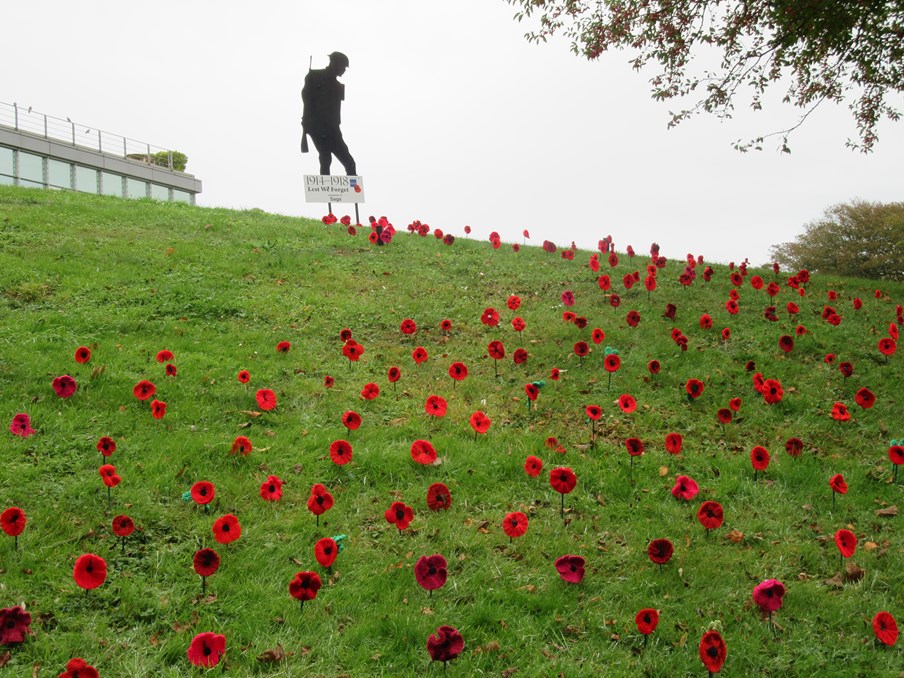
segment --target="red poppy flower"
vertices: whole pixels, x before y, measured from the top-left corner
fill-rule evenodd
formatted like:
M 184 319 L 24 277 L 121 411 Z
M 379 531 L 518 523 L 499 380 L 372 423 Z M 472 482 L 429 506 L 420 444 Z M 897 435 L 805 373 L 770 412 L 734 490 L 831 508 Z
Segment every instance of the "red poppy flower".
M 435 554 L 431 556 L 423 556 L 415 563 L 414 572 L 417 583 L 426 590 L 431 591 L 441 588 L 446 582 L 447 578 L 447 563 L 445 558 L 439 554 Z
M 449 488 L 443 483 L 437 482 L 430 485 L 427 492 L 426 500 L 429 509 L 433 511 L 446 510 L 450 507 L 452 500 Z
M 555 564 L 556 569 L 564 582 L 577 584 L 583 580 L 585 573 L 585 560 L 583 556 L 567 554 L 556 559 Z
M 895 618 L 889 612 L 881 611 L 875 615 L 872 621 L 872 625 L 876 639 L 888 646 L 892 646 L 896 643 L 899 633 Z
M 276 351 L 282 353 L 288 353 L 291 348 L 291 343 L 287 341 L 280 341 L 275 348 Z
M 309 600 L 315 599 L 322 584 L 321 580 L 318 574 L 314 572 L 298 572 L 293 580 L 289 583 L 289 591 L 291 596 L 303 602 Z
M 585 407 L 585 412 L 589 419 L 593 421 L 597 421 L 601 418 L 602 414 L 602 408 L 596 405 L 589 405 Z
M 562 291 L 561 298 L 562 302 L 565 306 L 570 307 L 574 305 L 575 301 L 575 297 L 573 292 L 569 290 Z
M 350 431 L 357 430 L 360 426 L 362 421 L 360 415 L 353 411 L 346 411 L 342 416 L 341 420 L 343 425 Z
M 838 368 L 845 378 L 851 377 L 854 371 L 853 365 L 849 362 L 846 361 L 839 363 Z
M 829 484 L 833 492 L 840 494 L 846 494 L 848 490 L 847 484 L 842 474 L 835 474 L 829 479 Z
M 426 646 L 432 660 L 446 662 L 455 659 L 462 651 L 464 647 L 464 642 L 462 637 L 458 630 L 450 626 L 445 625 L 437 628 L 436 634 L 432 634 L 428 637 Z
M 195 553 L 193 557 L 193 567 L 197 574 L 202 577 L 211 576 L 218 570 L 220 563 L 220 558 L 216 551 L 210 548 L 202 548 Z
M 0 609 L 0 646 L 10 646 L 24 643 L 26 637 L 32 633 L 30 626 L 31 622 L 31 615 L 18 605 L 8 608 Z
M 781 582 L 775 579 L 768 579 L 755 586 L 753 590 L 752 597 L 754 601 L 760 608 L 764 612 L 770 613 L 776 611 L 782 607 L 782 599 L 785 593 L 785 587 Z
M 152 416 L 156 419 L 161 419 L 165 416 L 166 412 L 167 404 L 166 402 L 155 399 L 151 403 L 151 410 Z
M 565 311 L 562 315 L 563 322 L 571 323 L 575 323 L 576 316 L 573 312 L 569 311 Z
M 866 409 L 873 407 L 876 399 L 874 394 L 867 388 L 863 387 L 858 390 L 855 395 L 855 401 L 861 408 Z
M 104 464 L 99 469 L 99 473 L 103 481 L 104 485 L 110 488 L 117 486 L 121 482 L 122 478 L 116 474 L 116 470 L 115 466 L 108 464 Z
M 511 324 L 514 330 L 519 333 L 523 331 L 526 327 L 525 321 L 520 317 L 516 317 L 512 320 Z
M 691 500 L 699 493 L 699 486 L 690 476 L 681 475 L 676 478 L 676 482 L 671 491 L 672 495 L 677 498 L 687 501 Z
M 646 608 L 639 611 L 635 618 L 635 624 L 640 634 L 647 635 L 652 634 L 655 630 L 658 624 L 659 618 L 658 610 Z
M 259 492 L 261 498 L 267 501 L 279 501 L 282 497 L 282 489 L 283 481 L 277 476 L 273 475 L 269 475 L 267 479 L 261 484 Z
M 441 321 L 440 326 L 441 330 L 445 332 L 451 331 L 452 327 L 452 324 L 450 320 L 446 319 L 445 319 Z
M 706 632 L 701 639 L 699 647 L 699 655 L 707 670 L 712 673 L 718 673 L 721 669 L 725 661 L 727 653 L 727 647 L 721 635 L 716 631 L 712 630 Z
M 553 381 L 557 381 L 560 379 L 561 373 L 559 369 L 557 368 L 551 368 L 550 373 L 550 379 Z
M 361 393 L 361 397 L 366 400 L 372 400 L 377 398 L 379 394 L 379 388 L 377 384 L 371 382 L 366 384 L 362 389 Z
M 392 503 L 389 509 L 385 510 L 384 517 L 387 522 L 395 525 L 400 531 L 406 529 L 413 518 L 413 510 L 402 502 L 397 502 Z
M 468 375 L 468 368 L 463 362 L 453 362 L 450 366 L 448 372 L 451 378 L 456 381 L 463 381 Z
M 390 383 L 396 383 L 400 378 L 401 374 L 400 369 L 396 366 L 391 366 L 388 370 L 387 374 L 387 378 Z
M 83 346 L 79 346 L 76 350 L 74 356 L 76 363 L 82 364 L 88 362 L 91 357 L 91 350 L 87 347 Z
M 439 395 L 430 395 L 425 402 L 425 410 L 428 415 L 439 417 L 444 417 L 447 411 L 447 401 Z
M 64 399 L 72 396 L 77 391 L 77 383 L 70 375 L 62 375 L 53 379 L 52 386 L 57 396 Z
M 757 471 L 763 471 L 767 469 L 770 461 L 770 455 L 764 446 L 754 446 L 751 451 L 750 456 L 752 466 Z
M 625 440 L 625 446 L 630 456 L 635 457 L 641 456 L 644 454 L 645 448 L 644 444 L 641 439 L 634 437 L 630 437 Z
M 783 352 L 788 353 L 792 351 L 794 347 L 794 341 L 792 337 L 788 335 L 782 335 L 779 339 L 779 347 Z
M 776 404 L 782 400 L 784 391 L 781 382 L 776 379 L 765 379 L 762 385 L 761 390 L 764 400 L 768 404 Z
M 543 466 L 542 460 L 535 456 L 531 455 L 525 459 L 524 469 L 528 476 L 537 477 L 541 473 Z
M 243 456 L 247 456 L 252 450 L 252 442 L 245 436 L 237 436 L 234 440 L 230 450 L 231 454 L 241 453 Z
M 654 375 L 658 374 L 661 369 L 661 365 L 660 361 L 654 359 L 649 362 L 647 367 L 649 372 Z
M 352 362 L 357 362 L 363 354 L 365 352 L 363 346 L 351 339 L 350 339 L 344 343 L 342 351 L 344 356 Z
M 437 452 L 429 441 L 420 439 L 413 442 L 410 451 L 412 459 L 417 463 L 424 465 L 433 464 L 437 458 Z
M 329 537 L 325 537 L 318 540 L 315 544 L 314 551 L 316 560 L 321 567 L 328 568 L 332 566 L 338 554 L 339 549 L 335 540 Z
M 308 500 L 307 505 L 308 509 L 316 516 L 321 515 L 333 507 L 334 503 L 333 497 L 323 484 L 317 483 L 311 487 L 311 494 Z
M 133 533 L 135 528 L 134 521 L 129 516 L 122 515 L 114 517 L 112 524 L 112 530 L 115 535 L 123 538 L 128 536 Z
M 618 294 L 612 293 L 609 298 L 609 302 L 611 307 L 616 308 L 620 306 L 620 297 Z
M 550 436 L 546 439 L 544 443 L 547 448 L 551 449 L 555 449 L 559 442 L 555 437 Z
M 409 318 L 407 318 L 402 321 L 400 328 L 401 332 L 406 335 L 411 335 L 415 333 L 417 329 L 416 322 Z
M 116 451 L 116 444 L 114 440 L 107 436 L 103 436 L 97 441 L 96 447 L 104 457 L 109 457 Z
M 270 389 L 261 389 L 256 392 L 256 399 L 258 406 L 261 410 L 268 411 L 275 409 L 276 405 L 276 394 Z
M 73 576 L 76 583 L 79 587 L 88 590 L 96 588 L 102 585 L 106 579 L 107 571 L 107 565 L 105 560 L 101 557 L 91 553 L 87 553 L 80 556 L 76 559 L 73 572 Z
M 701 396 L 705 387 L 703 382 L 697 379 L 690 379 L 686 382 L 685 389 L 687 394 L 690 399 L 695 399 Z
M 717 412 L 717 418 L 722 425 L 731 423 L 733 416 L 732 410 L 725 408 L 720 408 Z
M 23 438 L 27 438 L 35 433 L 35 430 L 31 427 L 29 414 L 23 413 L 17 413 L 13 418 L 10 424 L 9 429 L 12 434 Z
M 646 289 L 650 292 L 655 291 L 657 287 L 656 277 L 653 275 L 649 275 L 644 278 L 644 284 Z
M 525 393 L 529 401 L 533 402 L 537 400 L 539 393 L 539 388 L 536 384 L 532 383 L 525 384 Z
M 13 506 L 6 509 L 0 514 L 0 527 L 8 536 L 16 537 L 20 535 L 23 531 L 27 521 L 26 514 L 21 508 Z
M 635 310 L 630 310 L 626 316 L 626 321 L 628 325 L 633 328 L 637 326 L 641 319 L 640 313 Z
M 507 514 L 502 524 L 503 531 L 511 538 L 519 537 L 526 533 L 528 526 L 528 517 L 522 512 L 512 512 Z
M 573 349 L 574 354 L 581 358 L 586 357 L 590 351 L 587 343 L 583 341 L 578 341 L 580 342 L 575 343 Z
M 177 368 L 174 364 L 168 363 L 165 367 L 165 373 L 167 376 L 174 377 L 177 375 Z
M 733 299 L 729 299 L 729 300 L 725 302 L 725 307 L 728 313 L 732 315 L 738 314 L 739 310 L 739 305 L 737 301 Z
M 412 352 L 412 358 L 416 364 L 421 364 L 425 362 L 428 358 L 428 353 L 424 347 L 418 345 Z
M 79 657 L 74 657 L 69 660 L 66 665 L 66 671 L 60 674 L 58 678 L 99 678 L 99 673 L 93 665 L 89 665 L 85 660 Z
M 214 521 L 212 528 L 215 540 L 221 544 L 227 544 L 237 540 L 241 537 L 241 526 L 236 516 L 230 513 L 220 517 Z
M 671 454 L 678 454 L 681 452 L 683 444 L 683 439 L 680 433 L 668 433 L 665 440 L 665 450 Z
M 521 303 L 521 299 L 517 295 L 511 294 L 507 301 L 507 306 L 510 310 L 515 311 L 520 307 Z
M 172 361 L 174 359 L 174 355 L 172 351 L 166 349 L 159 351 L 156 355 L 156 361 L 159 363 L 164 363 L 168 361 Z
M 667 539 L 655 539 L 649 543 L 647 551 L 649 559 L 654 563 L 661 565 L 667 563 L 673 555 L 674 549 L 672 543 Z
M 485 434 L 491 426 L 491 420 L 481 411 L 476 411 L 470 417 L 469 422 L 472 428 L 479 434 Z
M 620 367 L 620 358 L 616 353 L 611 353 L 605 356 L 603 364 L 605 371 L 612 373 L 617 371 Z
M 523 348 L 519 348 L 514 351 L 513 356 L 513 362 L 518 365 L 524 364 L 528 358 L 528 352 Z
M 830 416 L 837 421 L 842 422 L 850 421 L 851 416 L 846 406 L 843 403 L 837 402 L 833 404 Z
M 731 330 L 727 327 L 722 329 L 721 333 L 721 337 L 723 341 L 726 341 L 730 340 L 731 336 Z
M 636 410 L 637 404 L 635 398 L 629 394 L 622 394 L 618 400 L 618 404 L 622 411 L 626 413 L 632 413 Z
M 702 504 L 698 510 L 697 516 L 698 520 L 705 529 L 717 529 L 724 523 L 724 513 L 723 508 L 718 502 L 712 501 L 707 501 Z
M 497 311 L 491 307 L 485 309 L 480 319 L 482 324 L 490 327 L 494 327 L 498 325 L 499 315 Z
M 893 464 L 898 465 L 904 464 L 904 446 L 900 445 L 891 445 L 888 450 L 888 456 L 890 460 Z
M 344 328 L 340 330 L 339 337 L 340 341 L 344 343 L 348 342 L 352 337 L 352 331 L 348 328 Z
M 192 499 L 199 505 L 205 505 L 210 503 L 215 496 L 215 487 L 210 481 L 199 481 L 194 483 L 190 491 Z
M 550 484 L 555 491 L 563 495 L 571 492 L 575 487 L 577 483 L 577 478 L 574 472 L 569 467 L 557 467 L 550 472 Z
M 702 329 L 707 330 L 712 328 L 713 322 L 712 317 L 708 314 L 704 313 L 699 320 L 699 324 Z
M 329 455 L 334 464 L 341 466 L 348 463 L 352 460 L 353 452 L 352 446 L 348 441 L 341 439 L 331 442 L 329 449 Z
M 240 370 L 237 375 L 237 378 L 240 383 L 247 383 L 250 381 L 251 377 L 250 373 L 246 370 Z
M 840 552 L 843 558 L 851 558 L 855 552 L 857 544 L 857 540 L 854 534 L 849 530 L 845 529 L 841 529 L 836 532 L 835 537 L 836 545 Z

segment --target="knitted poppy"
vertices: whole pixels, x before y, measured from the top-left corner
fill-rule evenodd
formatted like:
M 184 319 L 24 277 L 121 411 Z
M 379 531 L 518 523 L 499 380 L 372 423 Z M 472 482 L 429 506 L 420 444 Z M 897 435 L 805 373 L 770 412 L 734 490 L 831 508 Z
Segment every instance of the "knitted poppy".
M 241 537 L 241 526 L 236 516 L 232 514 L 227 514 L 216 519 L 213 524 L 212 529 L 215 540 L 221 544 L 228 544 L 237 540 Z
M 717 418 L 722 425 L 731 423 L 733 416 L 732 410 L 728 408 L 720 408 L 717 412 Z
M 241 453 L 243 456 L 247 456 L 252 450 L 252 444 L 249 438 L 245 436 L 237 436 L 233 442 L 230 450 L 231 454 Z
M 598 345 L 604 341 L 606 336 L 605 332 L 599 328 L 594 328 L 591 334 L 591 339 L 593 343 Z
M 850 413 L 847 408 L 843 403 L 837 402 L 833 404 L 830 416 L 837 421 L 842 422 L 850 421 L 851 417 Z
M 132 534 L 135 529 L 134 521 L 128 516 L 125 515 L 115 516 L 112 522 L 112 530 L 115 535 L 119 537 L 126 537 Z
M 838 369 L 846 379 L 847 378 L 851 377 L 854 371 L 852 363 L 846 361 L 839 363 Z
M 384 517 L 387 522 L 396 526 L 400 531 L 406 529 L 413 518 L 413 510 L 402 502 L 393 502 L 390 507 L 384 512 Z
M 553 381 L 557 381 L 560 379 L 561 373 L 559 369 L 557 368 L 551 368 L 550 372 L 550 376 L 549 378 Z
M 846 494 L 848 490 L 847 484 L 842 474 L 835 474 L 829 479 L 829 484 L 833 492 L 840 494 Z
M 94 554 L 88 553 L 80 556 L 76 559 L 73 572 L 73 576 L 76 583 L 79 587 L 88 590 L 96 588 L 102 585 L 106 579 L 107 571 L 107 564 L 103 558 Z
M 210 576 L 216 573 L 220 565 L 220 558 L 216 551 L 210 548 L 202 548 L 195 553 L 193 557 L 193 567 L 197 574 L 203 577 Z
M 628 452 L 631 457 L 636 457 L 644 455 L 645 447 L 643 441 L 640 439 L 635 437 L 631 437 L 625 440 L 625 445 Z
M 445 332 L 449 332 L 452 328 L 452 324 L 450 320 L 446 319 L 445 319 L 441 321 L 440 325 L 440 329 Z
M 856 536 L 850 530 L 844 529 L 839 529 L 835 535 L 835 542 L 843 558 L 851 558 L 856 550 L 857 542 Z
M 439 417 L 445 416 L 447 409 L 447 401 L 439 395 L 430 395 L 425 402 L 425 410 L 428 415 Z
M 524 364 L 528 358 L 528 352 L 523 348 L 519 348 L 514 351 L 513 356 L 513 362 L 518 365 Z
M 64 399 L 72 396 L 77 391 L 77 383 L 70 375 L 62 375 L 53 379 L 52 386 L 57 396 Z
M 108 464 L 104 464 L 99 469 L 99 473 L 105 486 L 111 488 L 116 486 L 121 482 L 122 478 L 116 474 L 116 470 L 115 466 Z
M 867 388 L 863 387 L 858 390 L 855 395 L 855 401 L 861 408 L 866 409 L 872 408 L 876 399 L 874 394 Z
M 531 455 L 525 459 L 524 469 L 528 476 L 537 477 L 541 473 L 543 466 L 542 460 L 535 456 Z
M 156 361 L 159 363 L 164 363 L 170 361 L 174 359 L 174 355 L 172 351 L 165 349 L 163 349 L 156 354 Z
M 739 412 L 742 402 L 741 398 L 736 397 L 729 400 L 729 409 L 734 412 Z
M 485 309 L 480 319 L 482 324 L 488 326 L 493 327 L 498 325 L 499 318 L 499 314 L 491 307 Z
M 274 475 L 269 475 L 267 479 L 261 484 L 259 492 L 262 499 L 269 501 L 279 501 L 282 497 L 282 489 L 283 481 L 278 477 Z
M 96 445 L 97 450 L 105 457 L 111 456 L 115 451 L 117 446 L 114 440 L 107 436 L 102 436 L 98 441 Z
M 769 452 L 762 446 L 754 446 L 751 451 L 750 456 L 752 467 L 757 471 L 763 471 L 768 468 L 770 460 Z
M 701 381 L 697 379 L 689 379 L 685 385 L 685 391 L 690 399 L 695 399 L 701 396 L 706 385 Z
M 788 335 L 782 335 L 779 339 L 778 344 L 780 349 L 785 353 L 789 353 L 793 350 L 794 346 L 794 341 L 792 337 Z
M 785 593 L 785 587 L 781 582 L 775 579 L 768 579 L 755 586 L 752 595 L 754 601 L 760 608 L 763 612 L 770 613 L 776 611 L 782 607 L 782 599 Z
M 463 362 L 453 362 L 450 366 L 448 372 L 450 377 L 456 381 L 463 381 L 468 375 L 468 368 Z
M 400 330 L 403 334 L 407 335 L 411 335 L 415 333 L 417 329 L 416 322 L 409 318 L 405 318 L 400 325 Z
M 416 463 L 424 465 L 433 464 L 437 458 L 437 452 L 429 441 L 419 439 L 412 443 L 410 452 L 412 458 Z
M 516 294 L 511 294 L 507 301 L 507 306 L 510 310 L 515 311 L 520 307 L 521 303 L 521 299 Z
M 58 678 L 99 678 L 99 673 L 95 667 L 89 664 L 82 658 L 76 657 L 70 659 L 66 665 L 66 671 L 60 674 Z
M 492 359 L 497 360 L 504 359 L 506 354 L 504 346 L 502 342 L 495 339 L 488 344 L 487 349 L 488 354 Z
M 606 355 L 603 362 L 604 369 L 608 372 L 612 373 L 617 371 L 620 367 L 620 358 L 617 354 L 611 353 Z
M 626 413 L 632 413 L 636 410 L 637 406 L 636 399 L 629 394 L 622 394 L 618 400 L 618 404 L 622 411 Z
M 315 558 L 321 567 L 328 568 L 332 566 L 338 554 L 338 546 L 335 540 L 329 537 L 324 537 L 317 541 L 314 548 Z
M 677 455 L 681 452 L 683 445 L 683 437 L 678 433 L 668 433 L 665 440 L 665 448 L 668 453 Z
M 470 417 L 469 422 L 474 431 L 481 434 L 485 434 L 491 426 L 491 420 L 481 411 L 476 411 Z
M 558 557 L 555 562 L 555 567 L 563 581 L 570 583 L 579 583 L 583 580 L 585 573 L 585 560 L 583 556 L 569 554 Z
M 26 637 L 32 633 L 30 626 L 31 622 L 31 615 L 20 606 L 0 609 L 0 646 L 9 646 L 23 643 Z
M 724 521 L 724 516 L 723 507 L 718 502 L 712 501 L 707 501 L 702 504 L 698 510 L 697 517 L 701 525 L 707 530 L 720 528 Z
M 133 388 L 133 396 L 142 401 L 145 401 L 151 398 L 156 392 L 156 386 L 151 382 L 147 380 L 140 380 Z
M 881 611 L 876 614 L 872 621 L 872 626 L 876 637 L 879 641 L 888 646 L 892 646 L 896 643 L 899 633 L 895 618 L 889 612 Z
M 349 339 L 343 346 L 342 351 L 346 358 L 348 358 L 350 362 L 357 362 L 365 351 L 363 346 L 351 339 Z
M 215 495 L 215 487 L 210 481 L 199 481 L 194 483 L 190 491 L 192 499 L 199 505 L 205 505 L 210 503 L 213 499 Z
M 904 464 L 904 446 L 900 445 L 891 445 L 888 450 L 888 456 L 890 460 L 893 464 L 898 465 Z
M 641 610 L 636 614 L 635 623 L 639 632 L 644 635 L 648 635 L 653 633 L 658 625 L 659 615 L 657 610 L 650 608 L 646 608 Z
M 524 512 L 512 512 L 506 515 L 503 521 L 502 526 L 504 533 L 511 538 L 519 537 L 526 533 L 528 526 L 528 518 Z
M 360 415 L 353 411 L 346 411 L 342 416 L 341 420 L 343 425 L 350 431 L 357 430 L 360 426 L 362 421 Z
M 560 467 L 553 469 L 550 473 L 550 483 L 553 489 L 557 492 L 564 495 L 570 493 L 575 487 L 577 483 L 577 478 L 574 472 L 569 467 Z
M 681 475 L 676 478 L 676 482 L 671 491 L 672 495 L 677 498 L 687 501 L 691 500 L 698 494 L 699 490 L 698 484 L 691 478 L 685 475 Z
M 878 343 L 878 351 L 887 357 L 893 355 L 896 351 L 896 341 L 889 337 L 885 337 L 880 339 Z
M 673 555 L 674 548 L 671 542 L 667 539 L 662 538 L 653 540 L 649 543 L 647 551 L 649 559 L 654 563 L 661 565 L 667 563 Z
M 450 626 L 445 625 L 437 628 L 436 634 L 432 634 L 428 637 L 426 646 L 432 660 L 437 661 L 446 662 L 455 659 L 462 651 L 464 647 L 464 642 L 462 637 L 458 630 Z
M 251 378 L 250 372 L 246 370 L 240 370 L 237 375 L 237 380 L 241 383 L 248 383 Z
M 169 363 L 165 365 L 165 374 L 168 376 L 175 377 L 177 374 L 177 368 L 173 363 Z
M 522 332 L 526 328 L 526 324 L 522 317 L 516 317 L 512 320 L 511 324 L 513 328 L 516 332 Z
M 537 400 L 539 393 L 539 387 L 533 383 L 529 383 L 524 386 L 525 393 L 529 401 L 533 402 Z
M 361 397 L 365 400 L 373 400 L 377 398 L 379 394 L 380 390 L 378 385 L 372 382 L 366 384 L 362 389 L 361 393 Z
M 347 328 L 342 328 L 344 329 L 340 330 L 339 337 L 340 341 L 344 343 L 348 342 L 352 337 L 352 333 L 351 329 Z
M 414 572 L 417 583 L 426 590 L 431 591 L 441 588 L 446 582 L 447 578 L 447 561 L 441 554 L 435 554 L 431 556 L 423 556 L 415 563 Z
M 348 463 L 352 460 L 353 452 L 351 444 L 347 441 L 343 439 L 332 441 L 329 448 L 329 455 L 334 464 L 339 465 L 343 465 Z
M 91 357 L 91 350 L 87 347 L 83 346 L 79 346 L 76 350 L 74 356 L 76 363 L 82 364 L 88 362 Z
M 793 457 L 799 456 L 802 452 L 803 448 L 803 443 L 800 438 L 792 437 L 787 440 L 785 446 L 787 453 Z
M 725 661 L 727 653 L 727 647 L 721 635 L 716 631 L 708 631 L 702 636 L 699 648 L 699 655 L 707 670 L 713 673 L 718 673 L 721 669 Z
M 167 406 L 166 402 L 154 399 L 151 404 L 151 410 L 152 416 L 156 419 L 162 419 L 165 415 Z
M 23 438 L 27 438 L 35 433 L 35 430 L 31 427 L 29 414 L 23 413 L 17 413 L 13 418 L 10 424 L 9 429 L 12 434 Z
M 602 410 L 600 406 L 596 405 L 589 405 L 585 407 L 585 412 L 589 419 L 593 421 L 596 421 L 600 419 L 602 415 Z
M 212 667 L 218 665 L 219 662 L 226 649 L 226 639 L 224 635 L 207 632 L 196 634 L 192 640 L 187 650 L 187 657 L 194 666 Z
M 430 485 L 427 492 L 426 500 L 429 509 L 433 511 L 446 510 L 450 507 L 452 500 L 449 488 L 443 483 L 437 482 Z
M 20 535 L 24 529 L 27 521 L 26 514 L 21 508 L 13 506 L 6 509 L 0 514 L 0 528 L 8 535 L 12 537 L 16 537 Z
M 311 487 L 311 494 L 308 500 L 307 505 L 308 509 L 316 516 L 321 515 L 334 506 L 334 498 L 324 485 L 317 483 Z
M 765 379 L 760 390 L 763 396 L 764 400 L 767 404 L 774 404 L 780 402 L 783 397 L 783 390 L 781 382 L 775 379 Z
M 276 394 L 270 389 L 261 389 L 256 392 L 255 396 L 259 409 L 266 411 L 272 411 L 276 406 Z
M 580 358 L 586 357 L 590 351 L 589 347 L 587 343 L 583 341 L 579 341 L 574 344 L 573 349 L 574 354 Z
M 401 370 L 396 366 L 391 366 L 388 370 L 387 374 L 387 378 L 390 383 L 394 383 L 398 382 L 401 376 Z

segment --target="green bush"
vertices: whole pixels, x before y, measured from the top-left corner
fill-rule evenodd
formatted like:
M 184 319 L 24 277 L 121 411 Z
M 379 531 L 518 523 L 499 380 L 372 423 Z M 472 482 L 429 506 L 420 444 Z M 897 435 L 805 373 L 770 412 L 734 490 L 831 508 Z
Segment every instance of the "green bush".
M 181 172 L 185 171 L 187 164 L 187 156 L 183 153 L 176 151 L 166 152 L 168 151 L 162 151 L 149 156 L 152 164 L 165 167 L 169 167 L 169 154 L 172 153 L 172 169 Z

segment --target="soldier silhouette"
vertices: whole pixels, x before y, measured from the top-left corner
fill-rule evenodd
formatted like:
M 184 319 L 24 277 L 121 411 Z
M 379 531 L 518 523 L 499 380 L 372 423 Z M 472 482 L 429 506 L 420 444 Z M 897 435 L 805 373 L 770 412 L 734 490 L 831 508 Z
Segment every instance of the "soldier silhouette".
M 319 155 L 320 175 L 329 175 L 333 154 L 343 164 L 347 175 L 356 175 L 356 165 L 342 136 L 340 128 L 340 113 L 341 103 L 344 99 L 345 86 L 336 79 L 344 73 L 349 65 L 348 57 L 340 52 L 333 52 L 329 57 L 329 64 L 326 69 L 308 71 L 301 94 L 304 106 L 302 122 L 303 130 L 301 149 L 303 153 L 308 152 L 307 136 L 310 135 Z

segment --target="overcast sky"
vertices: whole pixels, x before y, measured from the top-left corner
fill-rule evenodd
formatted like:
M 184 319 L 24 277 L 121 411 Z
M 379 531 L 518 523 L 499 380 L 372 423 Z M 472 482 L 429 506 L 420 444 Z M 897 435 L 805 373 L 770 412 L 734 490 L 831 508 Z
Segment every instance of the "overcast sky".
M 631 71 L 628 53 L 614 52 L 593 63 L 572 54 L 564 40 L 536 46 L 522 37 L 529 27 L 513 20 L 515 8 L 502 0 L 330 0 L 310 1 L 158 0 L 151 2 L 31 0 L 4 5 L 2 39 L 5 55 L 0 100 L 188 154 L 188 171 L 204 182 L 198 205 L 261 209 L 286 215 L 323 216 L 325 205 L 304 203 L 303 175 L 319 173 L 316 152 L 300 155 L 301 86 L 312 56 L 314 68 L 325 68 L 332 50 L 349 55 L 342 129 L 364 181 L 366 201 L 360 215 L 386 215 L 399 230 L 416 218 L 460 237 L 467 223 L 482 240 L 494 229 L 512 243 L 528 228 L 535 245 L 545 239 L 589 249 L 610 233 L 621 252 L 629 244 L 643 254 L 655 240 L 669 259 L 701 254 L 709 260 L 767 262 L 769 246 L 792 239 L 829 206 L 856 198 L 885 202 L 904 200 L 904 123 L 883 123 L 876 152 L 864 156 L 843 146 L 857 132 L 847 108 L 832 106 L 817 110 L 791 138 L 792 155 L 778 153 L 779 140 L 767 141 L 764 152 L 742 154 L 732 149 L 733 141 L 774 131 L 795 122 L 798 110 L 782 107 L 753 115 L 744 110 L 730 123 L 700 116 L 667 131 L 669 105 L 651 101 L 646 75 Z M 337 206 L 338 215 L 355 211 Z M 333 173 L 344 171 L 334 159 Z

